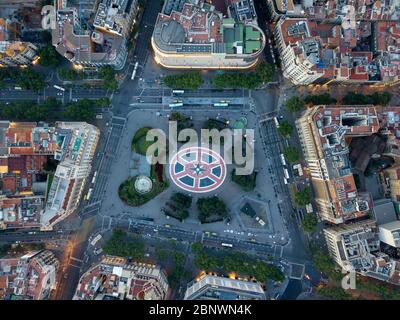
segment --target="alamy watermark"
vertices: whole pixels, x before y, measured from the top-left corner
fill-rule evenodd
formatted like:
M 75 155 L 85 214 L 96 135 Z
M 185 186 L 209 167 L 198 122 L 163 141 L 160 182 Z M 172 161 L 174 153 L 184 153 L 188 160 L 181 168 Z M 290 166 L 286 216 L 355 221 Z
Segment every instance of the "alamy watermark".
M 175 156 L 180 150 L 198 148 L 207 148 L 220 155 L 226 165 L 235 164 L 235 175 L 250 175 L 254 170 L 254 129 L 230 129 L 226 128 L 222 130 L 212 129 L 201 129 L 199 136 L 196 130 L 189 128 L 184 129 L 178 132 L 178 125 L 176 121 L 169 121 L 169 127 L 168 138 L 164 131 L 160 129 L 151 129 L 147 132 L 146 141 L 154 143 L 149 146 L 146 153 L 147 161 L 151 164 L 170 164 L 173 160 Z M 178 143 L 183 143 L 178 151 Z
M 344 290 L 347 290 L 352 289 L 352 290 L 356 289 L 356 272 L 352 270 L 351 271 L 347 271 L 343 269 L 342 268 L 342 273 L 346 275 L 341 279 L 341 285 Z

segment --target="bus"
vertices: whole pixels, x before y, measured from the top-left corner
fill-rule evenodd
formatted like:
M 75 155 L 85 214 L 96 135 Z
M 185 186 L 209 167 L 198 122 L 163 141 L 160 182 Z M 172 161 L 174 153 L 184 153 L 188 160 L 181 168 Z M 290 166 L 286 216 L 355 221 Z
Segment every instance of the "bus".
M 57 85 L 52 86 L 56 89 L 60 90 L 64 92 L 65 92 L 65 88 L 62 87 Z
M 274 121 L 277 128 L 279 128 L 280 125 L 277 117 L 274 117 Z
M 285 158 L 283 154 L 280 154 L 281 161 L 282 165 L 286 166 L 286 163 Z
M 100 234 L 98 234 L 91 242 L 90 244 L 93 246 L 95 246 L 98 241 L 102 238 L 102 235 Z
M 173 90 L 172 93 L 174 94 L 178 94 L 176 95 L 180 94 L 184 94 L 184 90 Z
M 93 191 L 93 188 L 90 188 L 88 191 L 87 195 L 86 196 L 86 197 L 87 202 L 90 198 Z
M 221 102 L 217 103 L 214 103 L 213 106 L 216 107 L 228 107 L 228 103 L 224 102 L 223 103 Z
M 96 171 L 93 176 L 91 183 L 94 184 L 96 179 L 97 173 L 97 171 Z
M 232 248 L 234 246 L 232 244 L 228 243 L 222 243 L 220 244 L 224 247 L 228 247 Z
M 169 106 L 170 108 L 179 107 L 183 107 L 183 103 L 182 102 L 179 102 L 175 103 L 170 103 Z
M 136 62 L 134 66 L 134 68 L 131 76 L 131 80 L 134 80 L 137 70 L 138 66 L 138 62 Z
M 284 169 L 284 175 L 286 179 L 289 179 L 290 178 L 288 170 L 285 168 Z

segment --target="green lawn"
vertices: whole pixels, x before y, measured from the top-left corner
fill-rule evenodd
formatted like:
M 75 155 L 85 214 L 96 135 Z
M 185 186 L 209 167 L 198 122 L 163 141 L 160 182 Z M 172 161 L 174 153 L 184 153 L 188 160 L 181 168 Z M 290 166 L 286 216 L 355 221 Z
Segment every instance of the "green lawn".
M 137 176 L 129 178 L 120 185 L 119 190 L 119 197 L 126 203 L 131 206 L 140 206 L 146 203 L 168 188 L 169 183 L 165 175 L 165 167 L 163 173 L 163 182 L 158 181 L 157 175 L 155 171 L 155 166 L 152 164 L 151 169 L 150 179 L 151 177 L 153 184 L 152 189 L 149 193 L 145 194 L 141 194 L 137 193 L 134 187 L 135 182 L 137 178 Z
M 149 127 L 144 127 L 137 130 L 132 140 L 131 147 L 133 152 L 140 153 L 138 154 L 146 155 L 146 154 L 148 147 L 154 143 L 154 141 L 146 141 L 146 136 L 149 130 L 153 129 Z
M 54 178 L 54 174 L 53 173 L 49 173 L 51 174 L 48 174 L 47 181 L 46 198 L 46 202 L 47 200 L 48 194 L 50 190 L 52 182 Z

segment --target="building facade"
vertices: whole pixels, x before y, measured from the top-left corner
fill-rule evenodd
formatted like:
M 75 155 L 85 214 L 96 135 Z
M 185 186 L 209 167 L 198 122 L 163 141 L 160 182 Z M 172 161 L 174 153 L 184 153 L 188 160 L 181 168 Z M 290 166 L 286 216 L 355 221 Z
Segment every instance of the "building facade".
M 295 122 L 298 132 L 302 149 L 309 168 L 318 212 L 321 218 L 334 224 L 339 224 L 349 220 L 366 216 L 372 208 L 372 199 L 368 193 L 361 193 L 357 191 L 349 160 L 349 150 L 345 137 L 358 137 L 371 135 L 379 131 L 379 123 L 375 107 L 369 106 L 317 106 L 309 109 Z

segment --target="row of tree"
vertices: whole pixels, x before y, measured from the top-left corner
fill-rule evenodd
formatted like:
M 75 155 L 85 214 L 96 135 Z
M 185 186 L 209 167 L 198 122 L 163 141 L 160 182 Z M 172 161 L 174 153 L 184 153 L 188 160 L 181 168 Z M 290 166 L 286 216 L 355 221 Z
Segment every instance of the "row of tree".
M 214 88 L 218 89 L 231 88 L 238 88 L 255 89 L 259 87 L 265 83 L 272 81 L 275 75 L 275 66 L 264 62 L 259 63 L 254 71 L 244 72 L 226 72 L 219 74 L 215 75 L 213 79 L 213 84 Z
M 388 92 L 378 93 L 380 92 L 375 92 L 369 95 L 367 95 L 350 91 L 343 98 L 341 102 L 342 105 L 366 105 L 370 104 L 375 105 L 387 105 L 391 101 L 392 95 Z M 292 112 L 298 112 L 304 109 L 306 104 L 317 105 L 326 105 L 335 104 L 339 102 L 327 93 L 317 95 L 308 95 L 303 99 L 296 96 L 291 97 L 286 103 L 286 108 Z
M 144 247 L 143 243 L 136 238 L 129 236 L 123 230 L 114 229 L 111 238 L 103 245 L 103 250 L 106 254 L 118 256 L 127 257 L 134 259 L 142 259 L 144 256 Z
M 203 83 L 204 81 L 200 73 L 198 72 L 189 72 L 185 73 L 181 73 L 179 74 L 167 75 L 163 80 L 165 85 L 166 85 L 171 88 L 187 89 L 191 89 L 195 90 L 199 88 Z
M 224 255 L 224 257 L 217 257 L 206 252 L 202 244 L 197 242 L 192 245 L 192 251 L 196 257 L 194 261 L 197 268 L 201 270 L 214 271 L 221 271 L 227 274 L 233 272 L 243 276 L 247 276 L 254 277 L 257 281 L 264 282 L 268 280 L 283 282 L 284 278 L 284 273 L 276 266 L 254 258 L 242 253 L 235 253 Z
M 32 101 L 20 101 L 12 102 L 8 104 L 0 103 L 0 120 L 21 121 L 54 121 L 67 119 L 74 121 L 90 121 L 94 119 L 95 115 L 95 108 L 103 106 L 106 102 L 107 98 L 96 100 L 83 99 L 76 102 L 69 102 L 64 109 L 62 105 L 59 101 L 52 97 L 47 99 L 43 102 L 39 103 Z

